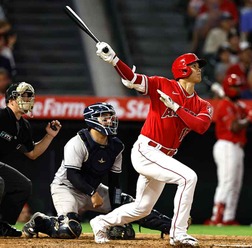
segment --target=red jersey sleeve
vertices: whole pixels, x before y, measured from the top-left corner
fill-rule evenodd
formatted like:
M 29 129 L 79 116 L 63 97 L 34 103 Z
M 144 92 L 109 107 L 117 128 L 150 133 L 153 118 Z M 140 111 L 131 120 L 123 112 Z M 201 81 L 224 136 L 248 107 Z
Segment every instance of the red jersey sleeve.
M 197 115 L 193 115 L 193 114 L 187 111 L 183 108 L 181 107 L 177 110 L 177 114 L 190 129 L 200 134 L 202 134 L 207 131 L 208 127 L 209 128 L 212 121 L 213 111 L 213 107 L 208 102 L 204 101 L 202 101 L 200 109 L 200 111 Z

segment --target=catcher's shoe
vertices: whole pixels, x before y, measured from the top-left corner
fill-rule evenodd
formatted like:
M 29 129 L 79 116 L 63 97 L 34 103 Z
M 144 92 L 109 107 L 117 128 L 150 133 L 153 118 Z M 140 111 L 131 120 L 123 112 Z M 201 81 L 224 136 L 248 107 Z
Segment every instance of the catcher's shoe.
M 45 215 L 39 212 L 36 212 L 31 218 L 24 226 L 22 230 L 24 235 L 28 238 L 32 238 L 35 234 L 36 236 L 37 238 L 38 236 L 38 231 L 36 229 L 36 221 L 38 221 L 44 218 L 45 216 Z
M 101 221 L 98 215 L 97 217 L 93 218 L 90 222 L 91 227 L 93 231 L 96 244 L 97 243 L 105 243 L 109 242 L 108 235 L 107 237 L 107 232 L 106 228 L 102 226 Z
M 22 236 L 22 232 L 13 227 L 7 223 L 5 222 L 0 222 L 0 236 L 2 236 L 7 237 L 5 236 L 14 237 L 18 237 Z
M 170 237 L 170 245 L 174 246 L 187 247 L 199 247 L 199 244 L 197 239 L 187 234 L 182 234 L 184 235 L 180 235 L 176 237 Z

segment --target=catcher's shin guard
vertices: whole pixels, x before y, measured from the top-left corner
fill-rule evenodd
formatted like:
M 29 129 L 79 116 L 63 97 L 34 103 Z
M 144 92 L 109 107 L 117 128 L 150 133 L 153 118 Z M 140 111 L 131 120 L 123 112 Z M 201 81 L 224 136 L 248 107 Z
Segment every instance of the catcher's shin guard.
M 34 236 L 38 237 L 38 233 L 40 232 L 48 235 L 51 237 L 55 231 L 54 227 L 55 225 L 55 221 L 58 220 L 54 217 L 50 217 L 45 215 L 45 214 L 38 212 L 37 211 L 25 225 L 24 224 L 23 231 L 24 235 L 28 238 L 32 238 Z
M 165 237 L 164 236 L 164 234 L 169 234 L 172 219 L 162 214 L 158 211 L 154 209 L 153 209 L 149 215 L 135 222 L 139 224 L 139 231 L 141 231 L 141 227 L 157 230 L 161 231 L 161 238 Z
M 82 229 L 80 217 L 77 213 L 71 212 L 70 212 L 66 214 L 68 215 L 62 215 L 58 217 L 58 227 L 57 231 L 54 235 L 53 237 L 57 238 L 68 239 L 72 239 L 77 238 L 81 235 Z

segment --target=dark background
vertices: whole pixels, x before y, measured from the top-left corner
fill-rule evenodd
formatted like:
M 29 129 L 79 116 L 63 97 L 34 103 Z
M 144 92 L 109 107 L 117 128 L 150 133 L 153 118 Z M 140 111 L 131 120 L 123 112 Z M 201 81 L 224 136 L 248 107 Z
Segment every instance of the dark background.
M 15 153 L 4 160 L 9 163 L 19 170 L 32 180 L 33 184 L 33 194 L 29 202 L 32 212 L 40 211 L 50 215 L 55 213 L 50 194 L 50 184 L 52 181 L 55 173 L 60 165 L 65 143 L 82 128 L 85 127 L 84 121 L 61 121 L 63 127 L 46 152 L 35 161 L 31 161 L 21 154 Z M 215 142 L 214 129 L 214 123 L 204 135 L 199 135 L 193 132 L 189 133 L 185 138 L 178 152 L 174 157 L 193 169 L 197 173 L 198 179 L 191 214 L 194 224 L 201 224 L 206 219 L 211 216 L 214 192 L 217 184 L 216 169 L 212 156 L 212 148 Z M 123 191 L 135 197 L 135 192 L 136 182 L 138 175 L 133 168 L 130 159 L 130 154 L 131 148 L 140 133 L 142 122 L 121 122 L 119 123 L 118 136 L 125 144 L 123 163 L 123 172 L 121 178 Z M 237 220 L 242 224 L 250 224 L 252 221 L 252 215 L 251 211 L 252 207 L 251 177 L 252 173 L 252 155 L 251 151 L 252 143 L 252 126 L 248 127 L 248 142 L 245 148 L 245 159 L 244 178 L 243 185 L 237 212 Z M 176 185 L 166 185 L 164 190 L 155 207 L 158 210 L 172 218 L 173 211 L 173 199 L 176 189 Z M 34 134 L 34 140 L 37 141 L 43 137 L 45 133 L 45 128 L 47 121 L 30 120 Z M 89 219 L 94 213 L 86 213 L 83 219 Z M 107 183 L 105 178 L 104 183 Z

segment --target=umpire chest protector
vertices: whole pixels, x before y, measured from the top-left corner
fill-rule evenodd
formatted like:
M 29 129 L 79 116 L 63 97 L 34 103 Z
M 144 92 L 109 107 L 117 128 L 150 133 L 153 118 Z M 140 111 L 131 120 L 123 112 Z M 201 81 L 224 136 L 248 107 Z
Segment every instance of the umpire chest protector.
M 91 185 L 96 188 L 100 184 L 102 179 L 110 170 L 113 166 L 116 158 L 122 151 L 124 148 L 123 143 L 116 137 L 108 136 L 108 145 L 101 145 L 95 142 L 92 138 L 88 130 L 86 129 L 81 129 L 78 133 L 81 138 L 85 144 L 89 153 L 88 158 L 83 164 L 81 171 L 87 182 Z

